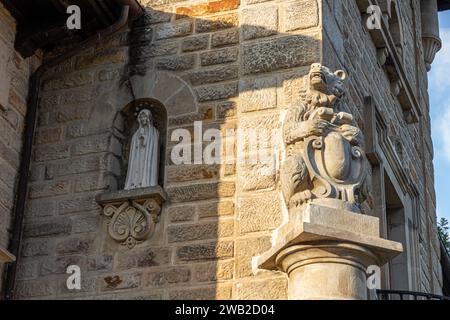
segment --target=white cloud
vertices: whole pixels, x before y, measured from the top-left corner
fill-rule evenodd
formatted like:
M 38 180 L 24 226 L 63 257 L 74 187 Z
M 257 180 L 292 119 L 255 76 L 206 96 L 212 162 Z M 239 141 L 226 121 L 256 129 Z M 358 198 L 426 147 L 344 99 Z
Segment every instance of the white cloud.
M 450 104 L 447 104 L 447 107 L 442 116 L 438 121 L 437 119 L 437 123 L 438 145 L 439 143 L 438 150 L 442 153 L 446 160 L 450 163 Z
M 448 196 L 450 193 L 450 185 L 448 180 L 450 164 L 450 97 L 449 93 L 450 89 L 450 29 L 448 26 L 450 12 L 440 14 L 441 22 L 446 23 L 447 28 L 440 27 L 440 33 L 443 43 L 443 47 L 436 57 L 429 74 L 429 89 L 431 101 L 430 109 L 432 118 L 432 128 L 435 153 L 435 157 L 434 161 L 435 167 L 435 176 L 437 200 L 437 216 L 450 218 L 450 199 Z
M 450 98 L 449 94 L 450 84 L 450 28 L 441 28 L 440 34 L 443 44 L 441 51 L 439 51 L 432 65 L 432 69 L 429 75 L 429 89 L 431 101 L 432 128 L 435 147 L 436 161 L 445 161 L 445 163 L 450 164 Z

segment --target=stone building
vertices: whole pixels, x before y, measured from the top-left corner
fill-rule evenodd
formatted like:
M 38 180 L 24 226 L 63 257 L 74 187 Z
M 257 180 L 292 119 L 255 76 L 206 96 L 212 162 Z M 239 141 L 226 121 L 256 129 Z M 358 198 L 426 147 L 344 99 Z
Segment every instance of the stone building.
M 365 285 L 372 266 L 381 266 L 381 288 L 441 295 L 449 292 L 450 265 L 437 235 L 427 74 L 440 44 L 436 12 L 450 8 L 449 0 L 214 0 L 0 1 L 0 254 L 3 298 L 10 299 L 219 299 L 375 298 Z M 124 191 L 132 136 L 136 128 L 136 113 L 144 108 L 151 111 L 160 136 L 160 158 L 158 186 Z M 67 3 L 78 5 L 81 11 L 81 30 L 67 30 Z M 315 116 L 319 120 L 292 141 L 286 138 L 287 123 L 303 128 Z M 71 265 L 80 267 L 81 289 L 71 289 L 66 285 Z M 220 133 L 220 144 L 215 144 L 209 133 Z M 313 126 L 320 121 L 333 135 Z M 258 161 L 261 152 L 269 155 L 264 161 Z M 301 109 L 301 119 L 291 116 Z M 208 162 L 207 155 L 219 161 Z M 185 159 L 180 165 L 175 156 Z

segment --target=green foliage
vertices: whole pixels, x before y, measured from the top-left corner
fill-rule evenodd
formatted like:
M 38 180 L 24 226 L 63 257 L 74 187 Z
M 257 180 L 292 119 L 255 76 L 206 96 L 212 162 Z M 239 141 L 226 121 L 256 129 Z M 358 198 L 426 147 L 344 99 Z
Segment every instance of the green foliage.
M 448 252 L 450 252 L 450 247 L 449 224 L 448 220 L 445 218 L 441 218 L 438 224 L 438 233 L 447 249 Z

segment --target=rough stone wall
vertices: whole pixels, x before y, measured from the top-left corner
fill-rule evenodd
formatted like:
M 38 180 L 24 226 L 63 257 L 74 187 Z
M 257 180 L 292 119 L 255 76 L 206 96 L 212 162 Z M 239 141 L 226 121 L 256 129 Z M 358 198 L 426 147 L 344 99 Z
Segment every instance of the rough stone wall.
M 81 298 L 120 299 L 124 298 L 167 299 L 271 299 L 286 298 L 287 279 L 283 273 L 263 271 L 253 276 L 251 258 L 269 249 L 272 231 L 285 220 L 279 189 L 278 173 L 268 174 L 271 163 L 261 166 L 232 161 L 218 165 L 173 165 L 169 155 L 175 143 L 168 141 L 164 185 L 170 199 L 164 207 L 154 236 L 131 250 L 111 240 L 106 230 L 106 221 L 94 199 L 97 194 L 120 187 L 121 139 L 115 129 L 115 116 L 145 86 L 149 97 L 156 99 L 166 107 L 169 116 L 167 142 L 175 129 L 185 128 L 194 133 L 193 121 L 203 121 L 203 129 L 216 128 L 224 132 L 231 128 L 271 129 L 280 127 L 283 110 L 299 102 L 303 80 L 311 63 L 323 60 L 329 67 L 347 69 L 351 80 L 348 103 L 362 122 L 362 97 L 370 93 L 384 109 L 386 118 L 392 119 L 391 134 L 401 136 L 411 172 L 417 178 L 419 190 L 433 190 L 432 181 L 423 181 L 422 159 L 414 158 L 422 154 L 431 169 L 431 153 L 425 155 L 412 141 L 419 141 L 419 126 L 405 124 L 399 107 L 386 91 L 387 81 L 379 67 L 368 34 L 362 29 L 360 16 L 353 0 L 333 1 L 297 0 L 293 1 L 221 0 L 205 3 L 201 1 L 142 1 L 149 11 L 146 18 L 135 23 L 130 33 L 126 29 L 48 72 L 43 85 L 38 127 L 35 142 L 28 204 L 16 293 L 19 299 L 52 298 Z M 82 272 L 82 291 L 69 291 L 66 287 L 66 266 L 78 264 Z M 434 222 L 433 197 L 421 192 L 423 228 Z M 247 142 L 230 135 L 227 139 L 240 156 L 254 157 L 246 151 Z M 431 253 L 428 231 L 424 231 L 423 254 Z M 129 81 L 129 75 L 138 75 L 142 86 Z M 431 268 L 431 256 L 423 258 L 424 268 Z M 433 277 L 423 281 L 424 290 L 430 288 Z M 430 208 L 425 208 L 425 197 L 429 197 Z M 280 161 L 278 153 L 274 165 Z
M 442 277 L 439 267 L 439 245 L 436 228 L 436 202 L 434 189 L 433 150 L 431 139 L 427 84 L 427 74 L 424 66 L 421 38 L 420 1 L 397 1 L 399 16 L 403 39 L 401 49 L 406 76 L 419 103 L 422 116 L 417 124 L 407 124 L 403 116 L 401 107 L 398 100 L 391 92 L 390 84 L 385 72 L 377 61 L 377 52 L 367 29 L 361 27 L 364 22 L 359 19 L 360 13 L 355 1 L 350 0 L 340 1 L 328 1 L 324 5 L 324 62 L 332 68 L 343 68 L 349 72 L 349 86 L 348 105 L 354 114 L 358 116 L 358 123 L 364 124 L 363 97 L 372 96 L 379 111 L 387 123 L 388 129 L 387 134 L 392 142 L 399 141 L 396 151 L 402 164 L 403 169 L 410 177 L 418 192 L 417 201 L 418 218 L 413 229 L 414 234 L 418 232 L 419 246 L 416 250 L 419 254 L 419 265 L 412 271 L 420 274 L 420 282 L 415 289 L 419 291 L 441 293 Z
M 9 229 L 11 221 L 12 209 L 18 170 L 20 162 L 20 156 L 22 141 L 22 134 L 24 126 L 24 119 L 26 112 L 26 101 L 28 89 L 28 81 L 30 73 L 36 68 L 39 62 L 39 58 L 35 57 L 27 59 L 23 59 L 14 49 L 14 42 L 16 30 L 16 25 L 14 20 L 6 9 L 0 3 L 0 73 L 1 77 L 0 82 L 0 248 L 7 250 L 10 236 Z M 1 271 L 2 266 L 0 266 L 0 275 Z
M 146 77 L 155 83 L 152 96 L 164 104 L 168 111 L 168 138 L 174 129 L 185 128 L 193 132 L 193 120 L 202 120 L 204 128 L 217 128 L 225 132 L 227 128 L 245 127 L 278 128 L 280 110 L 299 100 L 299 89 L 310 64 L 320 58 L 320 7 L 317 1 L 270 1 L 262 3 L 253 1 L 223 0 L 204 5 L 198 1 L 163 4 L 148 2 L 148 16 L 135 24 L 130 34 L 131 49 L 129 58 L 125 31 L 47 73 L 43 88 L 39 121 L 35 142 L 32 174 L 17 289 L 17 298 L 62 297 L 132 298 L 285 298 L 287 281 L 284 275 L 270 272 L 252 275 L 250 258 L 270 248 L 270 234 L 282 221 L 276 175 L 261 177 L 256 168 L 237 166 L 235 161 L 226 164 L 209 166 L 202 164 L 175 166 L 167 156 L 164 188 L 168 192 L 170 200 L 164 207 L 155 235 L 149 240 L 130 250 L 112 241 L 107 234 L 101 211 L 94 199 L 95 195 L 109 189 L 117 189 L 115 175 L 121 152 L 113 132 L 114 115 L 123 108 L 115 92 L 129 94 L 128 74 L 140 74 L 147 67 Z M 83 286 L 81 292 L 69 292 L 65 287 L 67 264 L 77 264 L 81 267 Z M 308 19 L 297 18 L 308 12 Z M 179 83 L 187 84 L 187 88 L 180 89 Z M 169 142 L 168 155 L 174 143 Z M 236 137 L 228 137 L 232 144 Z M 260 15 L 262 9 L 269 14 Z

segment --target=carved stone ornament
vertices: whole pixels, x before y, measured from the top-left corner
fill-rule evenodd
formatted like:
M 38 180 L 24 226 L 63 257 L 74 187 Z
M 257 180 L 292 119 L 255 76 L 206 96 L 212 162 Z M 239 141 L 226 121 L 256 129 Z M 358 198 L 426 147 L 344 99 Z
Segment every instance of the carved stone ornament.
M 344 201 L 351 205 L 355 205 L 354 210 L 358 211 L 358 204 L 364 202 L 368 194 L 367 173 L 367 162 L 363 149 L 363 136 L 355 121 L 353 116 L 349 113 L 341 111 L 340 104 L 344 91 L 344 83 L 347 76 L 345 72 L 341 70 L 334 72 L 317 63 L 312 65 L 306 80 L 307 87 L 303 103 L 288 110 L 283 130 L 284 138 L 287 154 L 281 169 L 281 184 L 284 198 L 289 209 L 298 207 L 315 199 L 322 199 L 326 198 Z
M 402 251 L 402 244 L 380 238 L 379 218 L 363 214 L 363 203 L 369 194 L 370 177 L 368 163 L 364 152 L 363 137 L 352 115 L 346 112 L 341 102 L 344 91 L 344 83 L 347 76 L 344 71 L 332 72 L 327 68 L 317 63 L 312 65 L 306 80 L 307 88 L 303 103 L 288 110 L 283 130 L 286 149 L 286 158 L 281 167 L 281 187 L 286 204 L 289 209 L 289 219 L 279 227 L 274 235 L 271 248 L 256 259 L 256 264 L 260 269 L 273 270 L 280 270 L 286 273 L 289 279 L 288 292 L 288 299 L 367 299 L 366 271 L 371 264 L 381 266 Z
M 364 152 L 363 136 L 352 115 L 345 111 L 345 106 L 341 104 L 347 74 L 343 71 L 332 72 L 320 64 L 313 64 L 306 80 L 306 92 L 302 103 L 288 110 L 283 130 L 286 149 L 286 157 L 281 168 L 281 187 L 286 204 L 289 209 L 289 219 L 277 229 L 274 235 L 271 248 L 257 258 L 254 266 L 268 270 L 280 270 L 286 273 L 289 279 L 288 292 L 288 299 L 367 299 L 366 272 L 367 268 L 372 265 L 381 266 L 402 251 L 402 244 L 381 238 L 378 218 L 364 214 L 362 204 L 369 195 L 370 186 L 368 161 Z
M 114 240 L 131 249 L 137 244 L 147 239 L 153 234 L 161 212 L 161 207 L 167 196 L 160 186 L 154 187 L 120 191 L 113 193 L 103 194 L 97 197 L 97 202 L 103 206 L 103 215 L 108 218 L 108 233 Z

